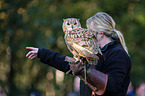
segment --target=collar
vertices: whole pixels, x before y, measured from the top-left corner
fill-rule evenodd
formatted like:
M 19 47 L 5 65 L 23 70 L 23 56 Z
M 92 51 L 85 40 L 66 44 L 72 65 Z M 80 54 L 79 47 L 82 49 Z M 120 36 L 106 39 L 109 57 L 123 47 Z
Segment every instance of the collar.
M 107 44 L 102 48 L 101 47 L 101 51 L 106 51 L 108 47 L 115 44 L 121 42 L 117 39 L 115 40 L 114 40 Z

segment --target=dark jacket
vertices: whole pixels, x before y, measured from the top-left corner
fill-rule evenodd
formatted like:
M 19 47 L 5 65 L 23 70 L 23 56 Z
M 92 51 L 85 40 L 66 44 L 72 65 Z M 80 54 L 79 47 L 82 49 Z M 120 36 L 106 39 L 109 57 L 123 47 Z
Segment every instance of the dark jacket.
M 119 40 L 113 40 L 115 41 L 111 42 L 105 46 L 101 49 L 102 52 L 105 57 L 105 61 L 101 60 L 99 60 L 97 65 L 96 66 L 96 70 L 100 71 L 108 75 L 108 80 L 106 90 L 104 94 L 101 96 L 125 96 L 127 91 L 130 80 L 130 79 L 131 61 L 129 55 L 125 52 L 120 43 Z M 66 72 L 69 70 L 69 66 L 68 62 L 64 62 L 65 56 L 61 55 L 58 53 L 48 49 L 42 48 L 40 48 L 38 52 L 38 58 L 40 58 L 40 61 L 49 65 L 64 72 Z M 84 83 L 84 82 L 81 81 L 80 86 L 80 92 L 81 96 L 91 96 L 92 91 L 91 90 L 91 89 L 87 87 Z

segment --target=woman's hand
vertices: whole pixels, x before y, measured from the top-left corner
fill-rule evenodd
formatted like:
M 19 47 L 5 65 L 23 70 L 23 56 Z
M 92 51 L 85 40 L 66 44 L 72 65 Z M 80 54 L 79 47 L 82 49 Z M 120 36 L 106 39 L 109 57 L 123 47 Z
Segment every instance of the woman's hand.
M 69 63 L 70 67 L 70 70 L 72 70 L 72 74 L 78 76 L 84 75 L 84 65 L 83 67 L 82 62 L 78 62 L 76 63 Z
M 32 51 L 30 51 L 26 54 L 26 58 L 27 57 L 31 59 L 33 59 L 37 57 L 38 51 L 39 48 L 30 47 L 26 47 L 26 49 L 30 49 Z

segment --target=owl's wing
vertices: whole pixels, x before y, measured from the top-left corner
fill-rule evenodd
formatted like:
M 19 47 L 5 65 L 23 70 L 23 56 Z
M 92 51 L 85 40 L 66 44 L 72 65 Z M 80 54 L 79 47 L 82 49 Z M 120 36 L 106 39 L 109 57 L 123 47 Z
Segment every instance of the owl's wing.
M 100 51 L 96 36 L 90 31 L 86 29 L 82 28 L 79 28 L 71 31 L 67 31 L 65 34 L 65 42 L 74 50 L 78 53 L 79 53 L 80 56 L 87 57 L 93 57 L 94 55 L 99 53 Z
M 71 40 L 68 35 L 70 35 L 68 33 L 70 32 L 68 31 L 65 32 L 65 37 L 64 37 L 66 45 L 67 45 L 67 47 L 69 50 L 73 55 L 73 56 L 76 60 L 77 61 L 79 60 L 77 59 L 79 55 L 79 53 L 70 45 L 73 45 L 69 42 L 71 42 Z
M 72 46 L 67 43 L 66 42 L 67 47 L 73 55 L 74 58 L 78 61 L 77 59 L 79 55 L 79 54 Z

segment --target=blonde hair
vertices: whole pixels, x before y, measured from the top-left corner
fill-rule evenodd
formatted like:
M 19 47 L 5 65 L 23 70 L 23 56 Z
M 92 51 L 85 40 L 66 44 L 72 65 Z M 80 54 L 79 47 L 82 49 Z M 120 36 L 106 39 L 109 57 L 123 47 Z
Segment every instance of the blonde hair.
M 127 53 L 128 55 L 128 52 L 124 38 L 122 33 L 119 31 L 115 29 L 115 22 L 111 16 L 110 17 L 107 13 L 101 12 L 96 13 L 94 16 L 93 16 L 89 18 L 86 22 L 87 26 L 87 28 L 91 30 L 92 28 L 98 32 L 102 32 L 110 36 L 111 37 L 117 37 L 119 39 L 122 46 Z

